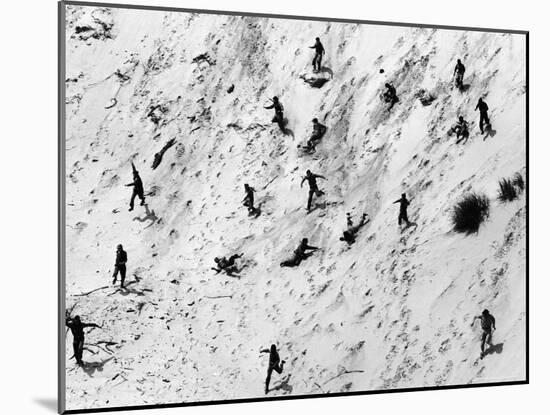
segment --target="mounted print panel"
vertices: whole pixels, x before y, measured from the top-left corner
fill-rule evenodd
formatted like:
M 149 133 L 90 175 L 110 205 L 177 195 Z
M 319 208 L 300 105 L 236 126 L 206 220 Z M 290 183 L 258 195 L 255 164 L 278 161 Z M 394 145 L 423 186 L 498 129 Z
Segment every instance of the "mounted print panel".
M 60 410 L 66 412 L 311 397 L 527 382 L 527 33 L 506 31 L 138 7 L 69 2 L 60 4 L 61 292 L 60 317 Z

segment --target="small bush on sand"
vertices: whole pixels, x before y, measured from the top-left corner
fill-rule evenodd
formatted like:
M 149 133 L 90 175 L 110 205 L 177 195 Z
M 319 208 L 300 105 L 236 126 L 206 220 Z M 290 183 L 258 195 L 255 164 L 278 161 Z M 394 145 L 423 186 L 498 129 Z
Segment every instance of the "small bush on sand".
M 512 180 L 504 178 L 499 181 L 499 186 L 498 199 L 502 202 L 509 202 L 514 200 L 518 198 L 518 193 L 514 184 Z
M 454 208 L 452 219 L 455 231 L 470 234 L 478 231 L 481 223 L 489 217 L 490 202 L 487 196 L 482 194 L 470 193 L 457 203 Z
M 516 173 L 513 179 L 513 183 L 515 187 L 519 190 L 519 194 L 520 193 L 524 190 L 525 186 L 524 180 L 521 174 L 520 173 Z

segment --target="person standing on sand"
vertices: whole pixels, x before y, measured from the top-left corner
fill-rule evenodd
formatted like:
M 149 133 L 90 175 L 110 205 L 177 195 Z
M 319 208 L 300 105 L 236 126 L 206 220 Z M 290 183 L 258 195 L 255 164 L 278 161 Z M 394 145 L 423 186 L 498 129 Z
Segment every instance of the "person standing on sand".
M 485 352 L 485 345 L 493 346 L 492 339 L 492 335 L 496 328 L 496 321 L 494 317 L 490 313 L 487 309 L 484 309 L 481 315 L 475 316 L 471 324 L 472 328 L 477 319 L 481 320 L 482 335 L 481 340 L 481 357 L 483 357 Z
M 411 224 L 408 219 L 407 209 L 410 203 L 407 199 L 405 193 L 403 193 L 401 197 L 401 198 L 394 202 L 393 201 L 394 204 L 399 203 L 400 205 L 400 210 L 399 214 L 398 221 L 399 226 L 401 226 L 402 222 L 405 222 L 407 226 L 410 226 Z
M 480 114 L 480 116 L 479 127 L 482 134 L 483 134 L 484 130 L 484 125 L 486 125 L 490 127 L 491 125 L 488 115 L 488 105 L 484 102 L 482 98 L 479 98 L 478 102 L 475 108 L 475 110 L 479 110 Z
M 265 394 L 268 394 L 269 390 L 269 386 L 271 378 L 272 372 L 275 371 L 279 374 L 282 374 L 284 363 L 285 365 L 285 360 L 281 361 L 277 350 L 276 345 L 272 344 L 270 349 L 264 349 L 260 350 L 260 353 L 269 353 L 269 360 L 266 380 L 265 383 Z
M 145 199 L 143 185 L 142 181 L 139 174 L 132 161 L 133 178 L 133 182 L 125 185 L 128 187 L 133 187 L 133 190 L 130 202 L 130 206 L 129 211 L 132 211 L 134 208 L 134 201 L 137 195 L 141 201 L 140 205 L 145 205 Z
M 124 283 L 126 275 L 126 271 L 127 253 L 123 250 L 123 246 L 121 244 L 117 245 L 115 265 L 113 275 L 113 286 L 117 281 L 117 276 L 120 272 L 121 282 L 121 288 L 124 288 Z
M 285 134 L 286 134 L 286 132 L 284 124 L 284 113 L 283 115 L 284 108 L 282 104 L 280 102 L 277 96 L 274 96 L 272 100 L 272 104 L 268 106 L 264 106 L 265 109 L 274 109 L 275 113 L 275 115 L 272 121 L 277 123 L 281 131 Z
M 66 318 L 66 326 L 71 330 L 73 337 L 73 346 L 74 356 L 78 365 L 81 366 L 83 365 L 82 357 L 85 337 L 84 334 L 84 328 L 88 327 L 101 328 L 100 326 L 94 323 L 85 323 L 81 322 L 80 316 L 77 315 L 73 318 Z
M 462 63 L 460 59 L 457 59 L 457 61 L 456 66 L 455 66 L 453 75 L 455 78 L 455 86 L 462 90 L 464 87 L 463 83 L 463 79 L 465 71 L 465 67 Z
M 245 197 L 243 200 L 243 205 L 248 208 L 249 213 L 253 213 L 255 212 L 254 201 L 254 197 L 255 189 L 247 184 L 244 184 L 245 193 Z
M 315 55 L 312 62 L 314 72 L 319 72 L 321 69 L 321 64 L 322 58 L 325 53 L 325 51 L 319 37 L 316 37 L 315 43 L 313 46 L 308 47 L 315 50 Z
M 306 176 L 302 178 L 301 185 L 302 188 L 304 181 L 308 180 L 307 181 L 309 185 L 309 192 L 307 205 L 307 209 L 308 213 L 311 209 L 311 206 L 313 195 L 319 197 L 325 194 L 323 191 L 319 190 L 316 180 L 318 178 L 322 179 L 327 180 L 324 176 L 315 174 L 308 170 L 306 172 Z

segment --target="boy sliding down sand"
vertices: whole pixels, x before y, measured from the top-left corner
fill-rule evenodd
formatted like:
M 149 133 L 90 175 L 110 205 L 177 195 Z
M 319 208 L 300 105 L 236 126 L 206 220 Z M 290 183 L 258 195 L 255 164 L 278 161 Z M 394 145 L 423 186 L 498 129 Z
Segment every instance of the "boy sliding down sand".
M 302 261 L 306 259 L 314 253 L 312 252 L 305 252 L 309 250 L 311 251 L 315 251 L 319 249 L 319 248 L 312 246 L 308 246 L 308 239 L 304 238 L 298 247 L 294 252 L 294 256 L 292 258 L 282 262 L 280 265 L 282 267 L 294 267 L 299 265 Z
M 241 253 L 242 254 L 233 254 L 228 260 L 225 256 L 220 258 L 215 256 L 214 261 L 217 265 L 217 268 L 211 268 L 218 273 L 224 271 L 227 275 L 232 276 L 236 275 L 239 271 L 235 263 L 235 260 L 242 257 L 245 254 Z

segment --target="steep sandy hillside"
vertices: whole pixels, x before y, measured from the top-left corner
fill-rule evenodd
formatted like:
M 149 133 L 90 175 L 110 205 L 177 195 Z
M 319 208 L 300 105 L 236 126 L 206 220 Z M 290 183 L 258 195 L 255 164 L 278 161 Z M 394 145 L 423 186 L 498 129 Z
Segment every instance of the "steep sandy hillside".
M 506 205 L 497 201 L 498 180 L 525 171 L 525 40 L 517 35 L 143 11 L 67 7 L 67 140 L 67 306 L 86 320 L 104 325 L 88 333 L 84 371 L 72 361 L 72 337 L 67 337 L 67 409 L 263 397 L 267 357 L 258 350 L 276 342 L 287 364 L 282 375 L 273 375 L 271 396 L 521 380 L 525 378 L 525 334 L 526 216 L 524 195 Z M 470 191 L 486 193 L 491 199 L 490 216 L 477 233 L 467 236 L 453 232 L 450 219 L 454 204 Z M 328 52 L 324 64 L 334 76 L 322 88 L 311 88 L 300 76 L 310 76 L 311 46 L 318 35 Z M 487 307 L 497 318 L 494 352 L 479 360 L 479 326 L 469 327 L 473 317 Z M 307 184 L 299 185 L 307 168 L 328 178 L 318 183 L 326 193 L 321 207 L 306 215 Z M 214 256 L 244 252 L 242 278 L 233 278 L 211 271 Z M 128 289 L 121 291 L 111 285 L 115 248 L 120 242 L 128 253 Z M 318 117 L 329 129 L 314 155 L 302 155 L 296 146 L 309 137 L 312 117 Z M 144 181 L 148 205 L 128 213 L 132 160 Z M 321 249 L 295 269 L 279 267 L 304 236 Z M 339 240 L 350 210 L 356 222 L 364 211 L 371 218 L 350 248 Z M 484 140 L 478 131 L 475 106 L 480 96 L 486 97 L 495 134 Z M 273 95 L 280 96 L 292 135 L 283 135 L 271 120 L 273 110 L 262 109 Z M 241 204 L 244 182 L 256 187 L 262 215 L 251 219 Z M 398 205 L 392 204 L 404 191 L 411 201 L 409 216 L 419 226 L 400 231 L 397 224 Z M 471 124 L 471 140 L 459 145 L 446 133 L 461 113 Z M 456 58 L 465 60 L 467 91 L 460 93 L 451 83 Z M 395 85 L 400 101 L 389 113 L 379 95 L 388 80 Z M 153 171 L 154 155 L 173 137 L 176 141 Z M 417 97 L 422 89 L 436 99 L 425 107 Z

